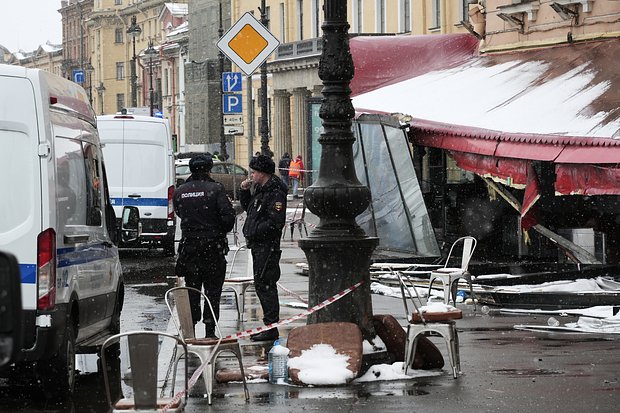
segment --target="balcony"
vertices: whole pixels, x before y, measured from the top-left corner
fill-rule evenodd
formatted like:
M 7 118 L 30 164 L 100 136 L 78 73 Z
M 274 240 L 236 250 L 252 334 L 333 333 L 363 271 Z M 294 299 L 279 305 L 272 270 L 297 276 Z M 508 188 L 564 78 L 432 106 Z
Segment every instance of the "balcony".
M 281 44 L 276 50 L 275 61 L 293 59 L 320 55 L 322 51 L 322 38 L 314 38 L 311 39 L 288 43 Z

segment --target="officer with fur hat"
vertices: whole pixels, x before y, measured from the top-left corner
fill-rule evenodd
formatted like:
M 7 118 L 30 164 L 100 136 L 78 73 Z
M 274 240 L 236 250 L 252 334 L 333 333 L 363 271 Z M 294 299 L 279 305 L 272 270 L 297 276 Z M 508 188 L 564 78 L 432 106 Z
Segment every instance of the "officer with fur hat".
M 222 184 L 215 181 L 209 176 L 213 163 L 211 156 L 202 154 L 193 157 L 189 163 L 191 174 L 184 184 L 177 188 L 173 196 L 174 211 L 181 219 L 182 238 L 175 270 L 177 277 L 184 277 L 186 286 L 201 290 L 204 286 L 204 291 L 212 306 L 217 320 L 219 316 L 219 304 L 226 271 L 226 255 L 228 251 L 227 233 L 232 230 L 235 220 L 235 212 Z M 206 338 L 215 337 L 215 321 L 212 317 L 209 307 L 205 305 L 201 320 L 205 323 Z M 200 296 L 191 291 L 189 296 L 194 326 L 201 318 Z
M 263 310 L 263 321 L 265 325 L 279 321 L 279 302 L 277 288 L 277 283 L 281 275 L 279 261 L 281 256 L 280 241 L 286 218 L 286 199 L 287 187 L 275 173 L 275 164 L 269 156 L 260 155 L 252 158 L 249 165 L 251 170 L 250 178 L 242 182 L 239 197 L 242 208 L 248 213 L 243 229 L 247 247 L 251 250 L 253 261 L 253 269 L 255 289 Z M 251 336 L 251 341 L 276 340 L 279 336 L 279 331 L 275 328 Z

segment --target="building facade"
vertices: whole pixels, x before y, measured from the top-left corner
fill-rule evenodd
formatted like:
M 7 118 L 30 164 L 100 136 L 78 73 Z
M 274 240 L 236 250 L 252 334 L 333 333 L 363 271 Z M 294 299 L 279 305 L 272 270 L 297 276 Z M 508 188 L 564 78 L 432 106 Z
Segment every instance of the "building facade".
M 92 105 L 92 77 L 93 67 L 90 62 L 90 45 L 88 31 L 85 22 L 92 12 L 94 0 L 63 0 L 59 11 L 62 17 L 62 43 L 63 59 L 61 68 L 63 77 L 75 81 L 83 86 L 87 92 Z

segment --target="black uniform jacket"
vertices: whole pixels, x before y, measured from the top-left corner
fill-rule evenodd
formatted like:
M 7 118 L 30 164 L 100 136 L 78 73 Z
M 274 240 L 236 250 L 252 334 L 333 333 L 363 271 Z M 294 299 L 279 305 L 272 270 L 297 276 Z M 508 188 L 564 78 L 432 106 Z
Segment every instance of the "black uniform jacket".
M 184 183 L 175 190 L 173 197 L 174 212 L 181 218 L 181 227 L 184 237 L 214 239 L 225 238 L 227 233 L 232 230 L 235 220 L 235 212 L 222 184 L 215 181 L 205 174 L 192 174 Z
M 281 236 L 286 218 L 286 195 L 287 187 L 277 176 L 273 175 L 263 186 L 256 186 L 253 196 L 250 189 L 244 190 L 240 190 L 239 195 L 241 206 L 247 213 L 247 217 L 243 229 L 243 233 L 246 239 L 251 242 L 272 241 L 277 241 Z

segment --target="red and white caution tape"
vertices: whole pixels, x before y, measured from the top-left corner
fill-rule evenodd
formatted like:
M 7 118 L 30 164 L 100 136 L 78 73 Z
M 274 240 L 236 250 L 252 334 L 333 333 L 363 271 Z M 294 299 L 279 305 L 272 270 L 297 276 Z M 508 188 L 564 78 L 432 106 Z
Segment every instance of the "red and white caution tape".
M 364 282 L 359 280 L 359 282 L 316 305 L 304 312 L 289 318 L 277 322 L 266 325 L 266 326 L 240 332 L 224 337 L 224 339 L 234 338 L 238 338 L 252 335 L 263 331 L 267 331 L 282 325 L 285 325 L 297 320 L 305 317 L 329 305 L 347 295 L 359 287 Z
M 261 327 L 236 333 L 225 337 L 222 340 L 247 336 L 263 331 L 267 331 L 282 325 L 288 324 L 292 322 L 305 317 L 329 305 L 347 295 L 363 284 L 363 280 L 316 305 L 306 311 L 289 318 Z M 162 413 L 166 412 L 184 396 L 186 392 L 190 390 L 195 384 L 202 373 L 207 364 L 203 363 L 194 373 L 188 383 L 188 389 L 178 392 L 170 402 L 160 410 Z
M 299 300 L 305 304 L 307 304 L 307 300 L 300 295 L 290 290 L 285 287 L 279 282 L 277 282 L 277 286 L 289 295 L 296 297 Z

